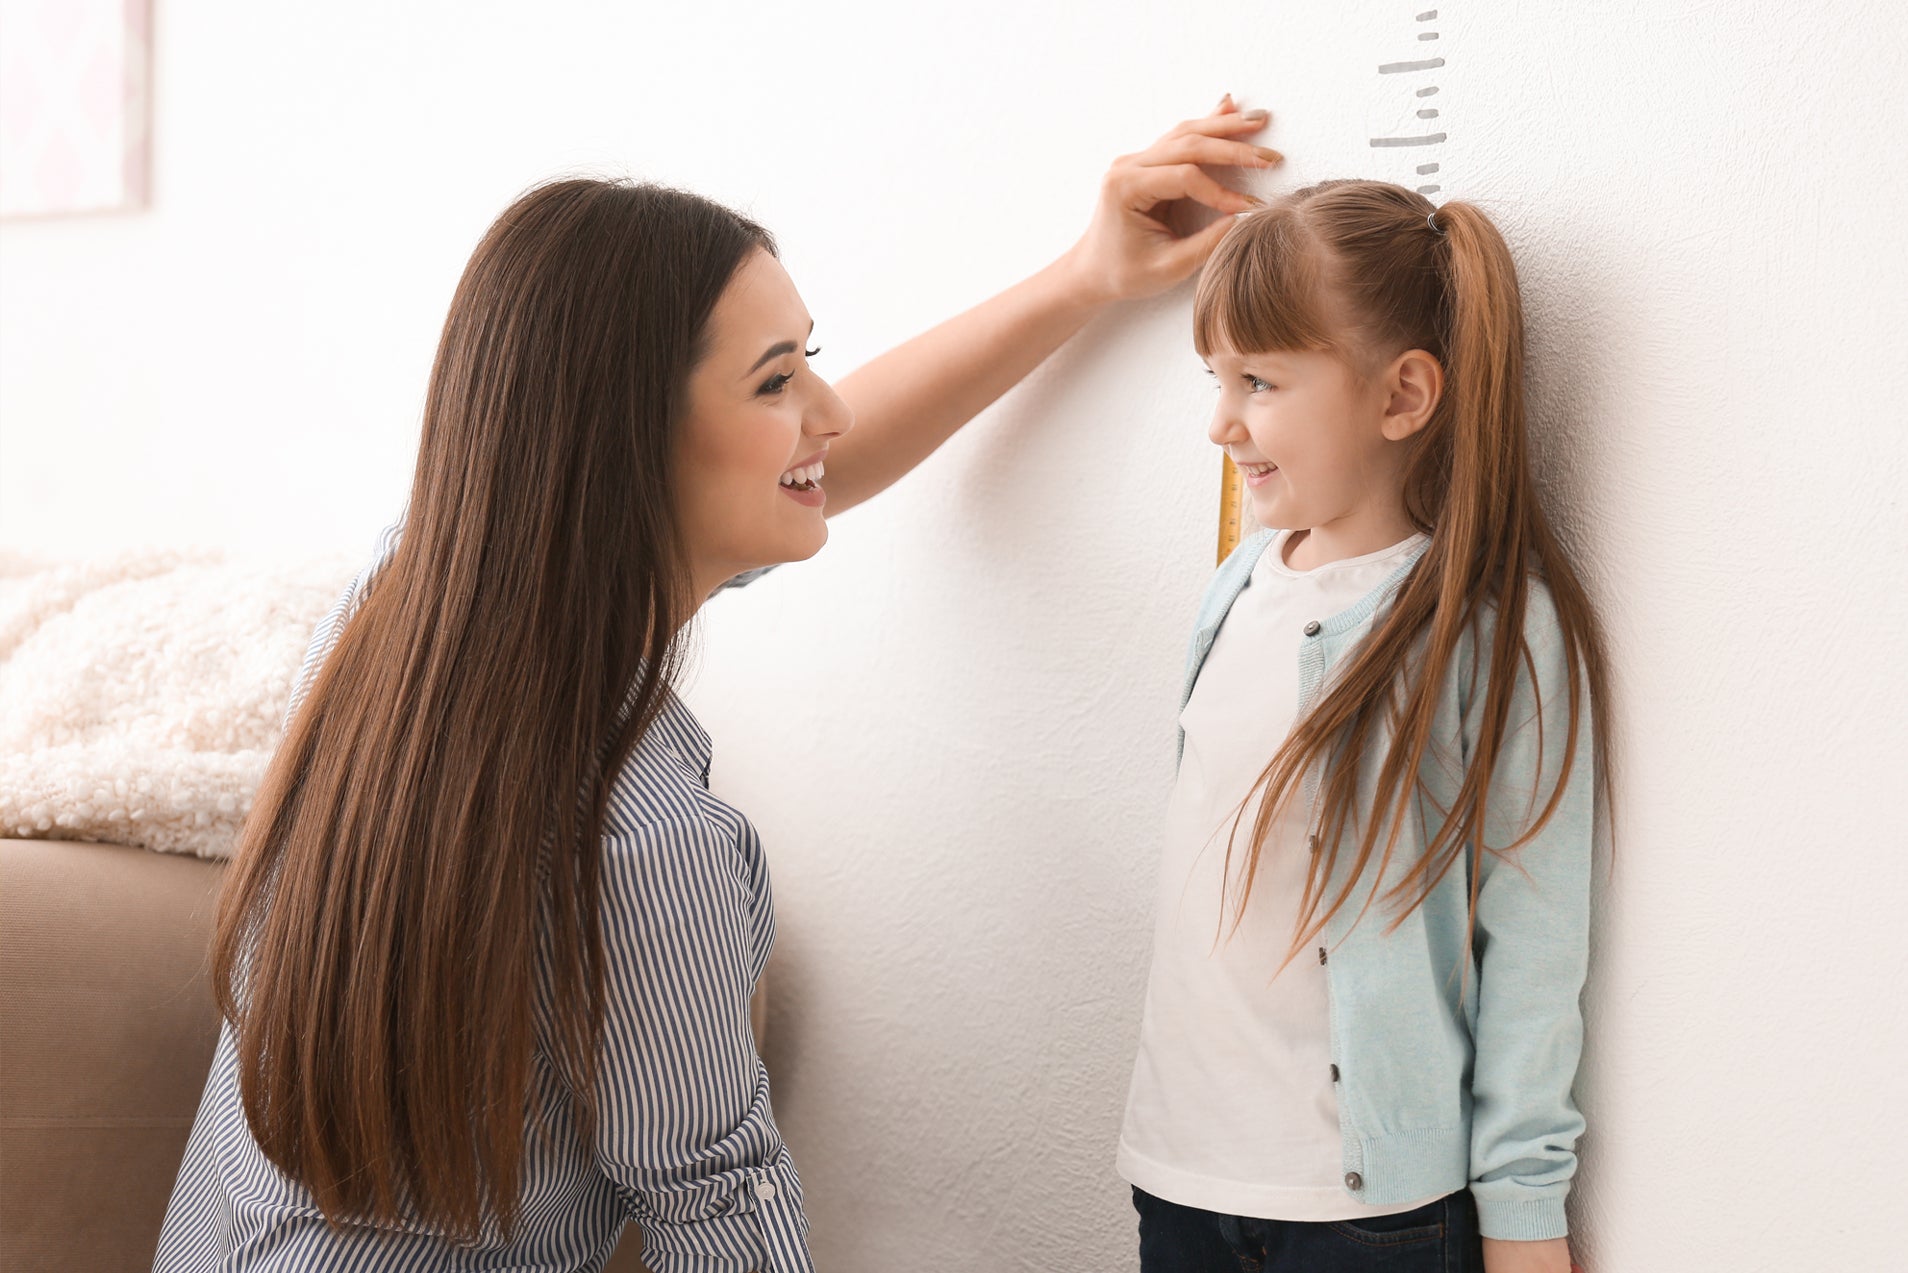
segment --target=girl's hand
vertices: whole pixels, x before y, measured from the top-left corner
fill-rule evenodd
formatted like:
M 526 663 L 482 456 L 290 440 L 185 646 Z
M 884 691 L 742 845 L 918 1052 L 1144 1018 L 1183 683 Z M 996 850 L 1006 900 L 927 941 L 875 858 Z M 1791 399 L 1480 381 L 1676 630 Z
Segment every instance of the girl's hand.
M 1241 112 L 1228 94 L 1210 116 L 1181 123 L 1143 152 L 1116 158 L 1103 181 L 1100 197 L 1087 231 L 1064 257 L 1082 299 L 1095 304 L 1154 295 L 1189 277 L 1205 260 L 1230 225 L 1233 215 L 1262 205 L 1262 201 L 1227 188 L 1205 172 L 1200 165 L 1265 169 L 1281 163 L 1283 155 L 1240 139 L 1263 130 L 1270 117 L 1264 110 Z M 1225 214 L 1204 229 L 1180 236 L 1172 220 L 1190 201 Z
M 1487 1273 L 1581 1273 L 1570 1254 L 1567 1239 L 1560 1238 L 1542 1241 L 1512 1241 L 1485 1238 L 1483 1242 L 1484 1266 Z

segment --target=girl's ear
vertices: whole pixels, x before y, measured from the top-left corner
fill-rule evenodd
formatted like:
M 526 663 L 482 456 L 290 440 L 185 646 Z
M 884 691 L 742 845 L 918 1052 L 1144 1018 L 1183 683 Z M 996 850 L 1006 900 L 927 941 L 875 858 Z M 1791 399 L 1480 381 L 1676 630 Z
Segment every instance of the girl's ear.
M 1387 402 L 1381 427 L 1384 436 L 1389 440 L 1402 441 L 1414 435 L 1428 423 L 1442 395 L 1444 384 L 1443 370 L 1437 359 L 1426 351 L 1413 349 L 1399 356 L 1386 374 Z

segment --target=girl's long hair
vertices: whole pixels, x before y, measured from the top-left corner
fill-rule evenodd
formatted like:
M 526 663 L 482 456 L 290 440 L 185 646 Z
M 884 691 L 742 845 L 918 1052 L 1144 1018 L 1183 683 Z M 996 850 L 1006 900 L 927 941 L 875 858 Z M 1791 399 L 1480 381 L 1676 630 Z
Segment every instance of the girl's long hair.
M 1369 892 L 1357 915 L 1379 899 L 1394 907 L 1391 931 L 1432 892 L 1463 855 L 1509 854 L 1535 838 L 1556 810 L 1575 762 L 1581 713 L 1591 706 L 1596 791 L 1607 800 L 1611 779 L 1605 642 L 1591 603 L 1539 505 L 1527 453 L 1524 323 L 1515 267 L 1506 243 L 1483 211 L 1462 200 L 1436 207 L 1421 195 L 1391 183 L 1339 179 L 1304 188 L 1236 222 L 1204 268 L 1195 299 L 1195 343 L 1202 356 L 1221 346 L 1243 353 L 1298 350 L 1327 351 L 1364 377 L 1411 348 L 1431 353 L 1445 370 L 1445 389 L 1407 462 L 1403 495 L 1407 516 L 1430 541 L 1373 631 L 1335 669 L 1327 689 L 1277 750 L 1252 790 L 1264 793 L 1250 836 L 1236 914 L 1241 918 L 1273 826 L 1315 766 L 1320 776 L 1317 836 L 1287 963 L 1348 905 L 1375 856 L 1374 882 L 1385 879 L 1414 793 L 1430 798 L 1419 775 L 1431 750 L 1440 694 L 1468 631 L 1493 630 L 1470 670 L 1470 692 L 1485 677 L 1476 748 L 1465 760 L 1460 787 L 1421 854 L 1381 897 Z M 1529 827 L 1508 845 L 1483 843 L 1494 769 L 1511 728 L 1508 712 L 1520 664 L 1536 677 L 1524 632 L 1533 576 L 1547 585 L 1569 669 L 1567 744 L 1554 789 Z M 1358 786 L 1358 762 L 1389 731 L 1391 739 L 1364 818 Z M 1475 926 L 1477 870 L 1470 869 L 1469 921 Z M 1226 847 L 1229 880 L 1239 818 Z M 1481 624 L 1487 604 L 1495 609 L 1495 624 Z
M 614 776 L 660 708 L 678 661 L 677 632 L 696 606 L 672 501 L 673 437 L 710 313 L 739 264 L 774 243 L 762 227 L 698 196 L 649 184 L 571 179 L 532 189 L 499 216 L 472 255 L 453 298 L 431 374 L 415 477 L 401 542 L 311 683 L 260 786 L 219 909 L 212 973 L 220 1010 L 233 1024 L 245 1116 L 264 1154 L 308 1190 L 329 1221 L 420 1224 L 466 1242 L 517 1225 L 526 1129 L 536 1117 L 532 1050 L 542 1042 L 588 1132 L 605 1000 L 598 841 Z M 553 985 L 552 1013 L 541 1026 L 532 1007 L 540 966 Z

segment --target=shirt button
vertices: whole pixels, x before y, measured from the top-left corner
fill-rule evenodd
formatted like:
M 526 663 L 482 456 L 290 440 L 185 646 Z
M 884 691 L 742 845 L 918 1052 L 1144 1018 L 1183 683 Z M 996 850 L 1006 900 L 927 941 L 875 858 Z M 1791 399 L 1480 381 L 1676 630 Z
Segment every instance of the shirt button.
M 761 1179 L 756 1182 L 754 1188 L 757 1197 L 765 1201 L 774 1199 L 777 1195 L 777 1187 L 771 1180 Z
M 1359 1172 L 1348 1172 L 1344 1178 L 1346 1186 L 1349 1190 L 1356 1191 L 1362 1190 L 1364 1182 Z
M 1335 1063 L 1330 1066 L 1330 1072 L 1331 1080 L 1334 1084 L 1340 1081 L 1340 1069 Z
M 1314 636 L 1318 634 L 1321 629 L 1321 625 L 1318 620 L 1308 621 L 1303 630 L 1305 636 Z
M 1318 961 L 1321 966 L 1327 964 L 1327 952 L 1325 946 L 1318 948 Z

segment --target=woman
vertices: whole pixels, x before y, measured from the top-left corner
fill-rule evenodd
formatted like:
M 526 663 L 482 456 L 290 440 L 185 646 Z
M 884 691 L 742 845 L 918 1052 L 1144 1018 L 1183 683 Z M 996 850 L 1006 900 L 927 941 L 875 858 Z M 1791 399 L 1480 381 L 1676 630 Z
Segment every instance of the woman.
M 1191 275 L 1230 219 L 1180 238 L 1156 214 L 1185 198 L 1234 214 L 1256 202 L 1215 183 L 1197 164 L 1266 167 L 1279 157 L 1238 140 L 1265 125 L 1226 102 L 1111 168 L 1089 230 L 1060 260 L 1013 288 L 877 359 L 832 390 L 806 364 L 811 321 L 765 229 L 699 197 L 648 185 L 563 180 L 528 193 L 504 213 L 475 251 L 454 298 L 433 371 L 407 515 L 319 629 L 292 699 L 286 737 L 258 794 L 221 904 L 213 973 L 225 1024 L 159 1245 L 156 1269 L 596 1270 L 634 1218 L 654 1273 L 811 1269 L 798 1176 L 776 1129 L 747 1007 L 773 938 L 768 877 L 754 829 L 706 789 L 709 739 L 670 688 L 680 633 L 704 599 L 742 573 L 812 556 L 827 538 L 823 518 L 883 490 L 1113 301 L 1159 291 Z

